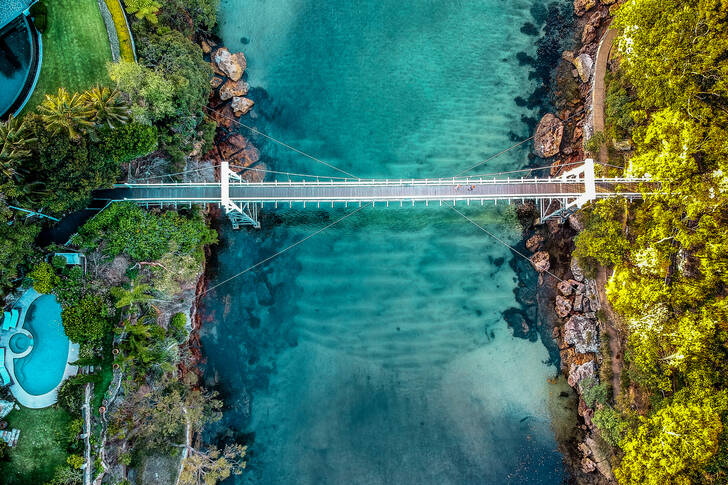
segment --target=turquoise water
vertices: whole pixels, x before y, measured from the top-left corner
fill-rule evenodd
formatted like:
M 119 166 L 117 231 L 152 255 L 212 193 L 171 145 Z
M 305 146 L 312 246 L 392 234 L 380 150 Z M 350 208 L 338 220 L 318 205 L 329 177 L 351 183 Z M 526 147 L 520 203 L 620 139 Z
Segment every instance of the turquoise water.
M 54 295 L 43 295 L 34 301 L 28 310 L 23 327 L 33 335 L 33 349 L 26 357 L 15 360 L 15 374 L 21 386 L 31 395 L 42 395 L 52 390 L 61 382 L 67 361 L 69 344 L 68 338 L 64 332 L 61 317 L 61 307 Z
M 534 306 L 524 307 L 516 300 L 531 300 L 536 276 L 508 250 L 448 208 L 431 207 L 365 209 L 296 248 L 206 294 L 202 310 L 207 383 L 220 391 L 228 406 L 222 422 L 206 437 L 215 443 L 234 438 L 250 442 L 248 471 L 234 483 L 279 484 L 368 484 L 561 483 L 565 475 L 551 425 L 551 410 L 560 407 L 558 390 L 546 381 L 557 372 L 544 345 L 538 341 Z M 535 37 L 521 33 L 526 22 L 541 27 L 546 18 L 537 1 L 442 0 L 396 1 L 222 0 L 219 29 L 228 48 L 245 51 L 255 109 L 245 120 L 267 133 L 360 177 L 449 177 L 532 133 L 528 121 L 541 113 L 514 100 L 527 97 L 540 86 L 518 57 L 536 56 Z M 345 215 L 344 209 L 265 210 L 262 230 L 233 232 L 225 223 L 212 286 Z M 336 175 L 333 171 L 263 139 L 254 139 L 267 163 L 278 170 Z M 469 216 L 514 245 L 520 237 L 504 204 L 498 206 L 462 208 Z M 528 146 L 492 161 L 482 172 L 518 169 L 528 164 Z M 508 310 L 520 333 L 530 338 L 515 338 L 503 314 Z
M 18 21 L 0 35 L 0 117 L 7 111 L 19 95 L 27 77 L 31 58 L 31 45 L 28 31 L 24 23 Z
M 23 334 L 17 334 L 12 336 L 9 342 L 10 349 L 17 354 L 23 353 L 29 348 L 32 343 L 32 341 L 27 335 Z

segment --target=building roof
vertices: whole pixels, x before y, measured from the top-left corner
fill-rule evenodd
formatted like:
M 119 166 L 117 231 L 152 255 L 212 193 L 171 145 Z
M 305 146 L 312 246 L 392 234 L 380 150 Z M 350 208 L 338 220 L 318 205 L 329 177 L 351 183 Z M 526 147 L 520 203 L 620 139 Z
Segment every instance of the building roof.
M 17 17 L 23 14 L 23 12 L 29 8 L 37 0 L 2 0 L 0 3 L 0 30 Z

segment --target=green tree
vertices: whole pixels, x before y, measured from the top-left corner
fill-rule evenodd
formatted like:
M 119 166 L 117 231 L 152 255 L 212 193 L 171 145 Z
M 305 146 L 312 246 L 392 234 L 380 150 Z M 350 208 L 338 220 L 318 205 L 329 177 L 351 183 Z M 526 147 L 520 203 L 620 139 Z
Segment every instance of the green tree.
M 82 297 L 78 303 L 74 305 L 63 309 L 62 314 L 62 319 L 66 335 L 74 342 L 80 343 L 85 342 L 97 341 L 103 338 L 106 333 L 110 330 L 111 324 L 109 312 L 107 306 L 100 296 L 88 294 Z
M 667 483 L 686 484 L 693 483 L 692 476 L 704 466 L 718 450 L 718 441 L 723 428 L 720 417 L 722 409 L 709 401 L 686 400 L 682 402 L 678 400 L 667 405 L 642 422 L 636 431 L 632 431 L 620 442 L 625 454 L 615 474 L 621 485 L 633 484 L 660 485 Z
M 95 123 L 100 126 L 105 124 L 108 128 L 113 129 L 123 125 L 130 119 L 130 109 L 129 105 L 121 100 L 119 91 L 110 89 L 106 87 L 97 86 L 83 93 L 82 98 L 89 110 L 92 118 Z
M 175 114 L 175 106 L 174 101 L 175 86 L 173 82 L 167 79 L 161 74 L 154 70 L 137 63 L 123 61 L 109 65 L 108 69 L 110 78 L 116 82 L 118 88 L 128 99 L 132 106 L 131 111 L 133 119 L 140 123 L 150 125 Z
M 23 120 L 10 115 L 6 122 L 0 122 L 0 176 L 2 176 L 3 182 L 10 180 L 16 181 L 19 173 L 19 168 L 22 163 L 31 156 L 31 146 L 37 141 L 30 126 Z
M 248 447 L 236 444 L 226 446 L 222 452 L 215 447 L 203 452 L 192 448 L 188 449 L 188 456 L 185 458 L 179 479 L 180 485 L 213 485 L 234 475 L 240 475 L 247 464 L 244 460 Z
M 162 5 L 155 0 L 125 0 L 126 12 L 134 14 L 139 19 L 145 19 L 154 24 L 158 22 L 157 13 Z
M 28 276 L 33 282 L 34 289 L 40 293 L 48 294 L 51 293 L 59 282 L 59 278 L 56 274 L 54 268 L 47 262 L 43 261 L 36 264 L 28 275 Z
M 70 94 L 64 88 L 60 87 L 56 96 L 46 94 L 44 100 L 38 107 L 42 119 L 50 131 L 56 134 L 61 133 L 66 133 L 71 140 L 78 141 L 87 129 L 93 126 L 93 112 L 85 101 L 84 96 L 78 93 Z

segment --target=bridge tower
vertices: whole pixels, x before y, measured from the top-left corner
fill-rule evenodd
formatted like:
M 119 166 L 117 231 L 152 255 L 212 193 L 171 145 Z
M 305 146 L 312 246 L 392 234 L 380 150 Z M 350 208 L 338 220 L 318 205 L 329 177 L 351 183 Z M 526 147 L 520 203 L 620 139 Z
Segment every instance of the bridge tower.
M 558 199 L 540 199 L 540 207 L 541 223 L 554 217 L 560 217 L 562 221 L 577 210 L 581 208 L 588 202 L 596 199 L 596 180 L 593 159 L 585 159 L 584 164 L 566 172 L 560 177 L 564 183 L 575 182 L 583 182 L 584 186 L 584 193 L 578 197 Z M 558 202 L 558 208 L 552 211 L 551 206 L 554 202 Z
M 258 218 L 258 207 L 256 203 L 245 203 L 240 206 L 230 199 L 229 192 L 229 185 L 231 180 L 242 181 L 242 177 L 230 170 L 228 161 L 223 161 L 221 164 L 220 184 L 221 190 L 221 205 L 224 209 L 234 229 L 238 229 L 242 226 L 252 226 L 257 229 L 261 227 Z

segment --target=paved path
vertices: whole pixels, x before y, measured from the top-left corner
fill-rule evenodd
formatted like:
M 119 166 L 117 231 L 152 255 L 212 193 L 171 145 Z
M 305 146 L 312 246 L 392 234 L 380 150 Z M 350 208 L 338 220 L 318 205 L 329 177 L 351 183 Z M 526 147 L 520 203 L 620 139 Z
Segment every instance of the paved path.
M 595 70 L 593 80 L 592 99 L 593 133 L 604 132 L 605 126 L 604 104 L 606 93 L 605 78 L 610 51 L 618 33 L 616 29 L 609 29 L 602 38 L 597 53 L 595 64 Z M 608 153 L 607 144 L 603 144 L 598 155 L 598 161 L 604 163 L 608 163 Z

